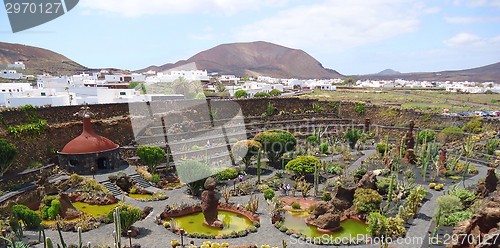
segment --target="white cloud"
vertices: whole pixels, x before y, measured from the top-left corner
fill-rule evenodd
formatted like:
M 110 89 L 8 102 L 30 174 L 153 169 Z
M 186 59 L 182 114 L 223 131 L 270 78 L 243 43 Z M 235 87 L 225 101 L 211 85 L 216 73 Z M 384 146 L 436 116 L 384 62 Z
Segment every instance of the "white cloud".
M 256 0 L 205 0 L 201 1 L 197 0 L 148 0 L 144 1 L 132 0 L 81 0 L 79 6 L 83 8 L 86 13 L 90 10 L 99 13 L 111 13 L 120 15 L 126 17 L 136 17 L 145 15 L 164 14 L 176 14 L 199 13 L 216 13 L 226 15 L 233 15 L 239 12 L 247 10 L 255 10 L 269 6 L 277 6 L 282 5 L 289 0 L 268 0 L 264 1 Z
M 495 7 L 500 8 L 500 0 L 455 0 L 452 2 L 456 5 L 465 5 L 473 7 Z
M 489 17 L 469 16 L 454 16 L 452 17 L 444 17 L 445 21 L 451 24 L 470 24 L 475 23 L 494 22 L 500 22 L 500 17 Z
M 274 42 L 284 45 L 298 47 L 316 46 L 320 45 L 324 48 L 341 50 L 347 48 L 388 39 L 404 33 L 414 32 L 420 27 L 420 17 L 426 10 L 423 1 L 401 0 L 348 0 L 325 0 L 319 3 L 308 5 L 299 6 L 279 12 L 275 16 L 261 20 L 249 25 L 245 26 L 235 34 L 236 38 L 243 41 L 254 40 L 262 40 Z
M 444 44 L 451 47 L 468 47 L 485 48 L 489 47 L 490 48 L 492 47 L 500 44 L 500 36 L 493 37 L 489 38 L 484 38 L 474 34 L 463 32 L 462 32 L 444 41 Z

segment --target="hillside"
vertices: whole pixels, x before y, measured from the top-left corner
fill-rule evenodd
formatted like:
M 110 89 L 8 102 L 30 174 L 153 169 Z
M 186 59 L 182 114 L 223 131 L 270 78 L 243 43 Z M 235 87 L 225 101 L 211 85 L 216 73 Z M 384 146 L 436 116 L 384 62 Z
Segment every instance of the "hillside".
M 217 72 L 220 74 L 233 74 L 239 76 L 254 76 L 261 75 L 282 78 L 299 78 L 303 79 L 312 78 L 338 78 L 343 76 L 337 72 L 323 67 L 320 62 L 302 50 L 294 49 L 262 41 L 256 42 L 223 44 L 197 54 L 186 60 L 179 61 L 174 64 L 167 64 L 159 66 L 153 66 L 140 70 L 141 72 L 150 70 L 163 71 L 190 63 L 195 63 L 198 69 L 205 70 L 209 72 Z
M 83 70 L 86 70 L 87 68 L 62 55 L 49 50 L 25 45 L 0 42 L 0 64 L 6 64 L 13 63 L 16 61 L 23 61 L 26 66 L 25 74 L 35 74 L 48 73 L 54 75 L 60 75 L 73 74 Z
M 484 66 L 470 69 L 460 70 L 454 70 L 435 72 L 421 72 L 411 73 L 389 74 L 382 74 L 382 73 L 370 75 L 354 76 L 352 77 L 359 79 L 374 79 L 385 80 L 396 79 L 437 81 L 460 81 L 483 82 L 493 82 L 500 83 L 500 62 L 493 64 Z

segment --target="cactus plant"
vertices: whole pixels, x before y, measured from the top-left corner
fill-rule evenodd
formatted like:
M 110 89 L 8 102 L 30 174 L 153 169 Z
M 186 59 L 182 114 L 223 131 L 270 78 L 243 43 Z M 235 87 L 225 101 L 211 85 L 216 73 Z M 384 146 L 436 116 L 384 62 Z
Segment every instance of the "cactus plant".
M 61 243 L 62 248 L 67 248 L 67 246 L 62 235 L 61 229 L 59 223 L 57 222 L 56 224 L 59 236 Z M 58 247 L 60 246 L 58 245 L 57 245 Z
M 78 247 L 81 248 L 82 248 L 82 236 L 81 227 L 78 227 Z
M 46 239 L 45 237 L 45 240 L 44 247 L 49 248 L 53 248 L 53 245 L 51 239 L 47 237 Z
M 119 208 L 117 207 L 114 212 L 113 214 L 114 224 L 115 229 L 114 232 L 114 248 L 121 248 L 121 222 Z

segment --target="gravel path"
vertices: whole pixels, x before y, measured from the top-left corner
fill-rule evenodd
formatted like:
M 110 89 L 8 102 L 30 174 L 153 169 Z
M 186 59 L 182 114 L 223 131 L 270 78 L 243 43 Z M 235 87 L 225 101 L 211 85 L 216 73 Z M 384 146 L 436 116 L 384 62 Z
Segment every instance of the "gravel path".
M 162 212 L 166 205 L 186 203 L 200 203 L 199 198 L 194 198 L 186 194 L 186 187 L 167 191 L 151 187 L 149 189 L 155 191 L 160 190 L 167 194 L 169 198 L 162 201 L 150 202 L 142 202 L 128 197 L 124 197 L 125 202 L 138 207 L 142 209 L 147 206 L 153 207 L 153 211 L 146 219 L 136 222 L 135 226 L 141 229 L 141 235 L 132 239 L 132 243 L 136 243 L 147 248 L 166 247 L 170 247 L 170 240 L 175 239 L 180 239 L 179 236 L 166 229 L 162 226 L 154 223 L 155 218 Z M 220 242 L 228 242 L 233 245 L 242 244 L 256 244 L 260 245 L 265 244 L 281 247 L 282 240 L 287 241 L 287 247 L 326 247 L 312 244 L 306 244 L 283 233 L 276 229 L 271 223 L 267 204 L 263 197 L 263 194 L 257 194 L 259 201 L 259 206 L 258 213 L 261 217 L 261 226 L 256 233 L 251 233 L 245 237 L 222 240 L 216 240 Z M 444 193 L 431 190 L 432 194 L 432 198 L 422 206 L 419 216 L 414 220 L 413 224 L 408 230 L 407 237 L 423 237 L 427 240 L 432 217 L 437 206 L 436 199 Z M 112 245 L 113 241 L 113 224 L 104 224 L 99 228 L 82 234 L 84 243 L 91 242 L 92 246 L 97 245 Z M 362 161 L 366 161 L 371 156 L 375 154 L 376 150 L 365 150 L 363 155 L 347 168 L 348 172 L 353 172 L 361 166 Z M 488 168 L 482 165 L 472 164 L 478 168 L 479 173 L 473 177 L 467 179 L 466 184 L 471 185 L 475 184 L 481 178 L 485 177 Z M 66 243 L 76 243 L 77 239 L 77 233 L 69 232 L 63 233 Z M 232 197 L 230 201 L 241 205 L 246 205 L 249 196 Z M 56 230 L 46 230 L 46 235 L 59 243 L 59 237 Z M 96 180 L 101 181 L 106 181 L 109 174 L 114 174 L 118 171 L 96 175 Z M 415 245 L 406 244 L 393 246 L 398 247 L 412 248 L 427 247 L 427 244 L 423 245 Z M 129 166 L 120 170 L 128 174 L 135 174 L 135 167 Z M 192 240 L 199 246 L 203 240 L 184 237 L 185 244 Z M 25 232 L 27 238 L 34 239 L 38 239 L 37 233 L 31 232 Z M 380 247 L 377 245 L 363 245 L 355 247 Z M 321 158 L 321 160 L 330 161 L 332 156 Z M 123 237 L 122 242 L 128 245 L 128 239 Z M 274 173 L 262 177 L 263 179 L 273 176 Z M 462 187 L 462 181 L 456 184 Z M 42 243 L 35 247 L 43 247 Z M 429 189 L 427 185 L 422 185 L 427 189 Z M 338 155 L 332 158 L 337 159 Z

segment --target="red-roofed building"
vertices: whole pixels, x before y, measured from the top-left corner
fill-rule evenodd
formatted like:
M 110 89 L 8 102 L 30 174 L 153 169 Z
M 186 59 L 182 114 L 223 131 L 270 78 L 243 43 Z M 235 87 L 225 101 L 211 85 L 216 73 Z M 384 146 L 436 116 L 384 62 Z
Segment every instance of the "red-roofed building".
M 59 163 L 61 167 L 71 172 L 74 172 L 80 174 L 92 174 L 92 167 L 94 167 L 96 171 L 98 170 L 118 168 L 120 164 L 119 145 L 106 138 L 95 133 L 93 129 L 90 116 L 92 115 L 86 108 L 79 112 L 80 116 L 83 116 L 83 130 L 81 134 L 66 144 L 62 150 L 58 153 Z

